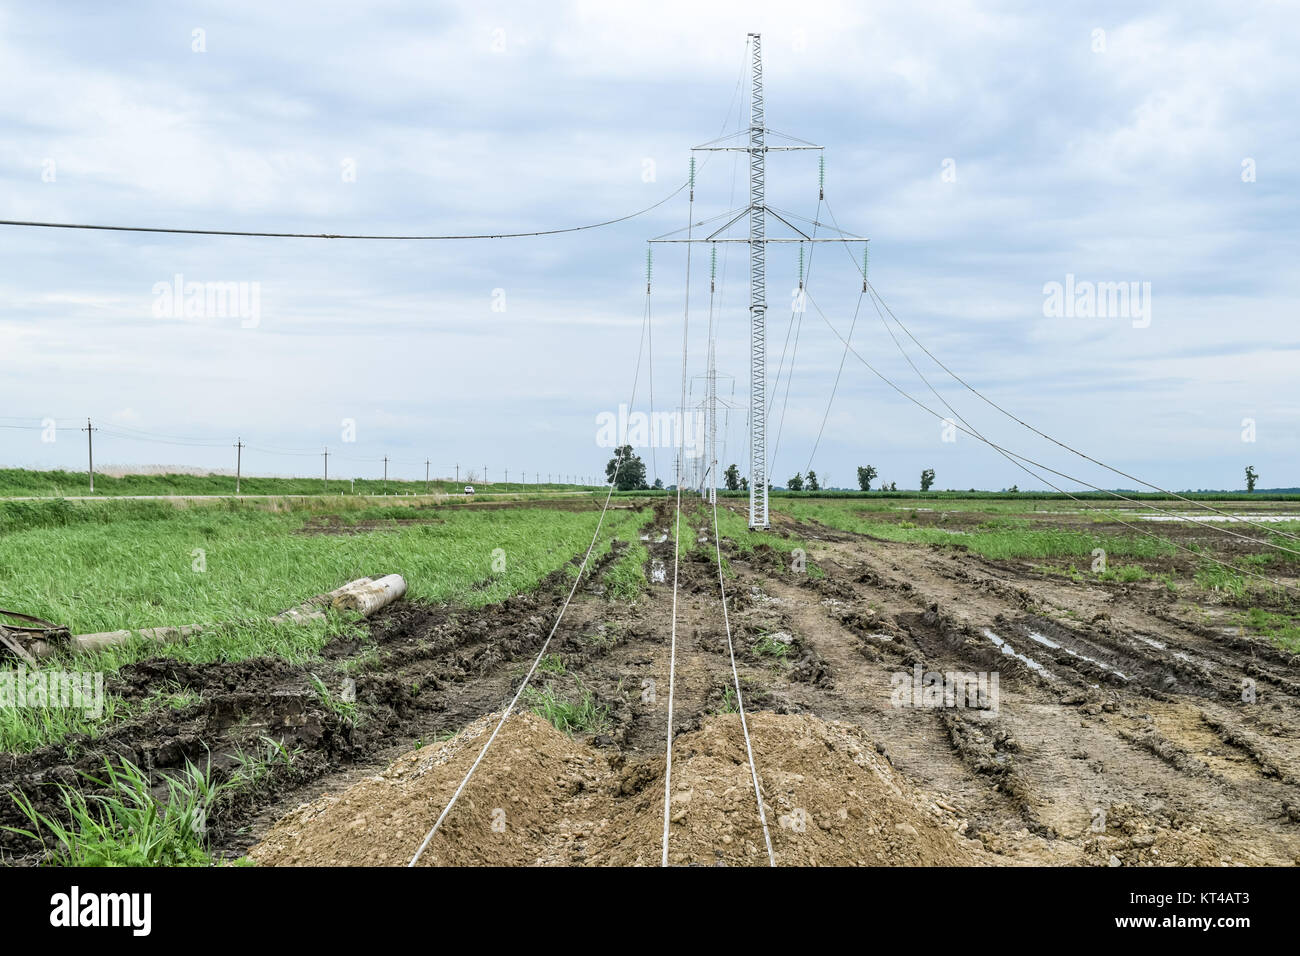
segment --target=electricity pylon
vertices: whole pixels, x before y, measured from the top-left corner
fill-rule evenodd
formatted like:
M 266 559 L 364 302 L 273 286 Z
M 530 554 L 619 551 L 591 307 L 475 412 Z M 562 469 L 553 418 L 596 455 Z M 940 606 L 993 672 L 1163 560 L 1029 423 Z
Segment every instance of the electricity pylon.
M 716 231 L 702 238 L 676 238 L 678 230 L 650 240 L 654 242 L 681 243 L 706 243 L 737 242 L 750 244 L 750 409 L 749 528 L 765 530 L 770 528 L 767 461 L 766 344 L 766 247 L 768 243 L 866 241 L 864 237 L 854 236 L 822 223 L 812 224 L 836 234 L 826 237 L 809 235 L 765 204 L 765 155 L 772 151 L 823 150 L 821 147 L 768 128 L 765 122 L 760 34 L 752 33 L 747 35 L 751 46 L 750 122 L 747 129 L 728 134 L 696 147 L 692 151 L 736 151 L 749 153 L 749 205 L 716 218 L 726 220 Z M 767 232 L 768 213 L 797 234 L 788 238 L 768 238 Z M 747 217 L 749 225 L 749 238 L 730 238 L 723 236 L 732 225 Z M 710 392 L 710 420 L 716 418 L 716 392 Z M 741 135 L 747 135 L 747 145 L 723 145 Z M 768 146 L 769 134 L 792 144 Z

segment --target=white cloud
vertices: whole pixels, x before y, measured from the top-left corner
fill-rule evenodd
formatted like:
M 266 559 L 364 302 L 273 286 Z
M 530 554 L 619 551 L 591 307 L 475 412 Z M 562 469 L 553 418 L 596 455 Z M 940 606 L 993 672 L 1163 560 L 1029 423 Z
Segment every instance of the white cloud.
M 1206 416 L 1250 406 L 1262 421 L 1257 466 L 1282 476 L 1300 415 L 1290 397 L 1295 295 L 1297 24 L 1282 6 L 1203 5 L 1193 19 L 1170 1 L 1136 14 L 1116 3 L 1086 13 L 1006 9 L 982 4 L 686 3 L 633 7 L 582 1 L 551 9 L 519 3 L 413 12 L 402 4 L 342 6 L 325 18 L 307 4 L 212 7 L 198 15 L 161 4 L 75 20 L 36 5 L 0 16 L 1 212 L 19 218 L 322 231 L 434 232 L 562 227 L 647 206 L 681 182 L 691 145 L 717 136 L 743 70 L 744 33 L 763 31 L 770 125 L 828 146 L 828 193 L 841 226 L 873 237 L 872 279 L 919 337 L 966 376 L 1029 417 L 1120 459 L 1144 462 L 1161 482 L 1207 484 L 1185 472 L 1236 475 L 1238 449 L 1204 441 Z M 686 223 L 684 196 L 642 219 L 602 230 L 535 240 L 430 244 L 270 241 L 1 230 L 1 403 L 7 416 L 134 414 L 136 427 L 168 434 L 242 434 L 298 448 L 329 442 L 342 416 L 366 420 L 356 455 L 436 455 L 579 471 L 591 457 L 590 416 L 627 399 L 643 307 L 644 239 Z M 847 482 L 865 454 L 895 481 L 941 459 L 940 486 L 1009 485 L 1018 478 L 998 457 L 938 446 L 932 421 L 874 380 L 850 357 L 815 467 Z M 1150 330 L 1043 319 L 1041 286 L 1068 273 L 1101 281 L 1151 281 L 1156 313 Z M 812 312 L 805 316 L 780 453 L 795 462 L 812 447 L 842 350 Z M 264 315 L 257 330 L 222 319 L 161 323 L 150 316 L 151 288 L 179 272 L 198 281 L 259 281 Z M 656 403 L 670 404 L 679 386 L 682 247 L 659 247 L 653 300 Z M 746 391 L 748 341 L 742 247 L 732 247 L 720 313 L 719 365 Z M 809 288 L 843 331 L 861 283 L 839 249 L 821 248 Z M 816 160 L 795 155 L 771 161 L 771 203 L 813 214 Z M 787 326 L 783 291 L 794 284 L 795 248 L 777 246 L 768 258 L 774 369 Z M 874 364 L 929 398 L 869 310 L 854 335 Z M 720 154 L 700 175 L 696 218 L 726 209 L 734 165 Z M 120 446 L 130 452 L 224 465 L 225 449 Z M 76 454 L 71 445 L 33 451 L 19 431 L 0 434 L 0 457 Z M 707 299 L 692 298 L 691 373 L 701 370 Z M 732 413 L 728 455 L 743 462 L 744 412 Z M 190 29 L 205 26 L 209 52 L 189 52 Z M 1259 182 L 1240 182 L 1240 160 L 1257 160 Z M 1091 30 L 1107 29 L 1107 52 L 1091 53 Z M 506 289 L 507 312 L 489 310 L 495 288 Z M 342 180 L 342 159 L 356 159 L 357 182 Z M 44 159 L 57 161 L 57 181 L 41 181 Z M 941 162 L 952 157 L 958 180 L 941 181 Z M 656 161 L 657 182 L 641 181 L 645 158 Z M 55 410 L 38 384 L 59 381 Z

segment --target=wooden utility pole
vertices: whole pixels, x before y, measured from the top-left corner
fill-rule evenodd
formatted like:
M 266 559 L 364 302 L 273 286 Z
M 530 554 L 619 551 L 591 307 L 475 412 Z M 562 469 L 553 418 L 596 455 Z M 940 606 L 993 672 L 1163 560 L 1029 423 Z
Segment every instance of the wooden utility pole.
M 429 479 L 430 460 L 426 458 L 426 495 L 430 490 L 430 477 Z
M 88 436 L 88 468 L 89 472 L 90 494 L 94 493 L 93 447 L 93 432 L 99 429 L 93 427 L 89 416 L 87 422 L 87 426 L 81 430 L 85 431 Z
M 384 456 L 383 460 L 384 466 L 383 493 L 386 494 L 388 473 L 388 463 L 389 459 L 388 456 Z
M 326 446 L 323 454 L 324 460 L 324 473 L 325 491 L 328 492 L 328 460 L 329 454 L 328 447 Z
M 240 493 L 241 487 L 242 457 L 242 448 L 246 446 L 242 442 L 242 438 L 237 438 L 237 442 L 236 446 L 237 452 L 237 472 L 236 493 L 237 497 Z

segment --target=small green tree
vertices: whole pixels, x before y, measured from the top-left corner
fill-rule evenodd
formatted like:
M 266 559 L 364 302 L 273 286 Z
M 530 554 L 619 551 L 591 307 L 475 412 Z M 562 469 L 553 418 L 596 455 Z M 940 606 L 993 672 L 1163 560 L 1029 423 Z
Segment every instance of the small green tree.
M 867 466 L 859 466 L 857 469 L 857 474 L 860 491 L 871 491 L 871 483 L 877 476 L 878 472 L 874 466 L 869 465 Z
M 921 476 L 921 492 L 928 492 L 933 485 L 935 478 L 935 471 L 931 468 L 927 468 L 922 471 Z
M 804 480 L 801 474 L 797 474 L 788 480 L 787 486 L 790 491 L 801 491 L 804 487 Z
M 1252 493 L 1254 492 L 1259 475 L 1251 465 L 1246 467 L 1245 475 L 1247 487 L 1247 491 Z
M 623 491 L 647 489 L 645 464 L 639 456 L 635 455 L 630 444 L 615 449 L 615 457 L 608 462 L 606 468 L 606 482 L 614 484 L 616 490 Z
M 806 483 L 806 489 L 810 491 L 820 491 L 820 485 L 815 471 L 810 470 L 807 476 Z
M 653 489 L 658 490 L 663 490 L 664 486 L 663 482 L 661 478 L 656 478 L 652 486 Z
M 738 491 L 741 485 L 741 480 L 737 465 L 733 463 L 724 472 L 724 479 L 725 487 L 730 491 Z
M 748 481 L 746 477 L 740 477 L 740 490 L 745 491 L 749 491 L 749 485 Z

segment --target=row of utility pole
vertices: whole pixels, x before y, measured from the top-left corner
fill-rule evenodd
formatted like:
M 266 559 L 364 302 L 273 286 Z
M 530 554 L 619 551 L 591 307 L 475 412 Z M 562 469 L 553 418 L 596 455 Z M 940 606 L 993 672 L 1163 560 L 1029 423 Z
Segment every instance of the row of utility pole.
M 79 430 L 87 433 L 88 453 L 89 491 L 94 494 L 94 475 L 93 434 L 99 430 L 87 417 L 87 425 Z M 593 476 L 547 473 L 547 483 L 596 485 L 596 481 Z M 233 446 L 236 450 L 236 496 L 242 493 L 242 451 L 247 445 L 240 437 Z M 327 487 L 329 482 L 328 464 L 331 453 L 326 445 L 322 453 L 324 481 Z M 383 493 L 387 493 L 389 455 L 382 458 L 383 468 Z M 426 493 L 432 488 L 431 459 L 426 458 Z M 455 484 L 460 483 L 459 466 L 458 462 L 455 466 Z M 518 483 L 523 486 L 528 485 L 526 471 Z M 483 482 L 487 484 L 488 467 L 483 465 Z M 534 484 L 541 485 L 541 473 L 536 471 Z M 504 470 L 505 479 L 504 484 L 509 487 L 509 468 Z M 558 478 L 558 482 L 553 482 L 552 478 Z

